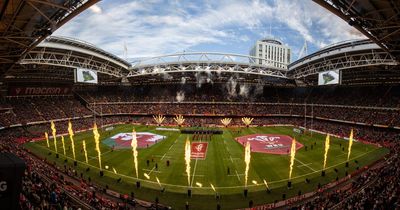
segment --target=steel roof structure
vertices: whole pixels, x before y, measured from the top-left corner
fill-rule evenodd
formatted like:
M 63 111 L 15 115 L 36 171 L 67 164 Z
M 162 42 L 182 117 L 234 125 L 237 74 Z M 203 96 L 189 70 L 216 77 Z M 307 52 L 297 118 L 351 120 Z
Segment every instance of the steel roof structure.
M 20 64 L 29 64 L 48 65 L 72 68 L 83 68 L 95 70 L 99 72 L 117 77 L 123 77 L 128 73 L 127 70 L 130 65 L 130 63 L 89 43 L 74 39 L 71 38 L 50 36 L 40 43 L 32 50 L 24 55 L 19 63 Z
M 100 0 L 57 0 L 53 1 L 41 0 L 2 0 L 0 3 L 0 72 L 2 76 L 23 56 L 58 28 L 89 7 Z
M 99 0 L 56 0 L 51 2 L 46 0 L 5 0 L 0 3 L 0 70 L 2 74 L 1 78 L 11 82 L 27 80 L 33 81 L 48 80 L 69 82 L 73 81 L 73 69 L 80 68 L 86 68 L 98 71 L 100 84 L 109 84 L 178 83 L 183 79 L 195 81 L 202 79 L 224 82 L 233 76 L 244 82 L 255 83 L 292 84 L 296 81 L 303 81 L 303 84 L 314 85 L 319 72 L 331 70 L 341 70 L 345 82 L 349 84 L 355 81 L 360 84 L 369 83 L 374 81 L 400 83 L 400 69 L 398 53 L 400 32 L 398 2 L 389 0 L 385 1 L 367 0 L 314 0 L 348 22 L 371 39 L 369 40 L 353 40 L 339 43 L 324 48 L 292 63 L 286 68 L 277 68 L 266 65 L 258 65 L 259 58 L 243 55 L 211 52 L 189 52 L 166 55 L 149 58 L 130 63 L 89 43 L 71 38 L 50 36 L 52 32 L 85 9 Z
M 161 56 L 156 57 L 135 62 L 130 69 L 129 77 L 135 77 L 163 73 L 195 72 L 225 72 L 250 74 L 286 78 L 287 69 L 283 68 L 278 68 L 267 65 L 260 65 L 258 61 L 261 60 L 267 60 L 246 55 L 210 52 L 190 52 L 188 53 L 180 53 Z
M 400 1 L 396 0 L 313 0 L 317 3 L 328 10 L 349 23 L 352 26 L 357 29 L 366 36 L 380 46 L 380 47 L 400 61 Z
M 380 66 L 384 65 L 395 66 L 399 64 L 392 56 L 381 48 L 371 40 L 351 40 L 326 47 L 314 53 L 304 57 L 290 64 L 288 76 L 295 79 L 303 78 L 321 72 L 332 70 L 344 70 L 372 66 Z

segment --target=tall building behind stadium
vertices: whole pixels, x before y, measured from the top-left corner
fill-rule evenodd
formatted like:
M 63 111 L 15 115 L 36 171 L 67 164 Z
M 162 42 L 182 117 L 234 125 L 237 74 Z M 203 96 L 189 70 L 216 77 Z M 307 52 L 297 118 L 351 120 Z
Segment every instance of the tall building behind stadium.
M 250 51 L 250 55 L 254 57 L 261 58 L 263 59 L 256 59 L 256 63 L 263 65 L 268 65 L 279 68 L 284 68 L 286 69 L 288 64 L 290 63 L 290 57 L 291 49 L 280 41 L 276 39 L 271 38 L 267 38 L 260 40 L 256 41 L 256 42 Z

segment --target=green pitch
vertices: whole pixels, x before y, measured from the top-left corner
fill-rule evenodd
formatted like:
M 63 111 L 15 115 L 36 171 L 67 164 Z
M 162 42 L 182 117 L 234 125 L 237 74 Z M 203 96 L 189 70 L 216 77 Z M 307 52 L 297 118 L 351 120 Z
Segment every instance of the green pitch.
M 282 199 L 282 195 L 286 193 L 286 198 L 297 195 L 300 191 L 304 193 L 315 190 L 318 184 L 323 185 L 345 176 L 346 171 L 350 173 L 361 167 L 372 163 L 388 153 L 388 149 L 356 142 L 353 145 L 348 168 L 346 166 L 348 141 L 331 137 L 331 143 L 327 162 L 326 177 L 321 177 L 323 162 L 325 136 L 316 133 L 299 135 L 293 132 L 293 127 L 263 127 L 245 128 L 238 134 L 235 129 L 224 129 L 223 135 L 214 135 L 208 143 L 207 155 L 205 160 L 191 160 L 191 175 L 190 180 L 193 197 L 187 197 L 188 181 L 185 170 L 184 151 L 185 139 L 189 136 L 172 131 L 158 131 L 155 127 L 135 126 L 136 131 L 149 132 L 166 136 L 166 139 L 148 148 L 138 149 L 140 190 L 136 188 L 136 177 L 131 149 L 114 150 L 105 144 L 100 144 L 104 177 L 99 176 L 98 160 L 92 131 L 75 134 L 75 146 L 78 174 L 82 173 L 86 180 L 89 176 L 93 182 L 119 192 L 129 194 L 133 192 L 135 197 L 154 202 L 157 197 L 161 203 L 171 206 L 175 209 L 182 209 L 187 201 L 195 209 L 215 209 L 218 202 L 223 209 L 247 207 L 250 200 L 257 204 L 269 203 Z M 307 152 L 304 147 L 297 151 L 293 170 L 292 181 L 293 185 L 292 189 L 287 189 L 287 185 L 289 170 L 289 156 L 256 153 L 252 153 L 248 181 L 248 197 L 243 197 L 245 164 L 244 160 L 244 147 L 234 140 L 235 137 L 256 133 L 283 134 L 296 137 L 299 142 L 308 147 Z M 71 144 L 69 137 L 65 136 L 66 157 L 63 153 L 61 138 L 57 138 L 59 158 L 55 157 L 53 138 L 49 140 L 51 148 L 47 147 L 46 140 L 24 145 L 40 157 L 45 158 L 60 165 L 67 164 L 73 168 Z M 102 140 L 119 133 L 132 131 L 133 125 L 116 125 L 112 131 L 99 130 Z M 89 160 L 89 164 L 86 164 L 82 146 L 82 140 L 86 141 Z M 221 195 L 219 200 L 215 199 L 215 193 L 209 184 L 215 185 L 217 193 Z M 267 181 L 271 192 L 267 193 L 263 180 Z M 305 183 L 306 178 L 310 179 L 311 183 Z M 149 175 L 150 179 L 145 178 L 144 173 Z M 156 178 L 161 182 L 161 186 L 157 183 Z M 119 177 L 123 181 L 117 183 Z M 165 163 L 168 159 L 170 166 Z M 165 187 L 164 193 L 160 190 Z

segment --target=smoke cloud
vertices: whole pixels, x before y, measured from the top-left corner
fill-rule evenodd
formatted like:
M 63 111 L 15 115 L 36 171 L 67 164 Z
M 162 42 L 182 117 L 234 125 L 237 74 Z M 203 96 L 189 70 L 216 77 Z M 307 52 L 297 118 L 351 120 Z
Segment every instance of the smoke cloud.
M 177 91 L 176 100 L 177 102 L 181 102 L 184 101 L 185 97 L 185 92 L 183 91 L 179 91 L 178 93 Z
M 246 98 L 249 96 L 249 91 L 250 91 L 249 87 L 245 84 L 241 84 L 243 85 L 240 85 L 239 90 L 239 95 Z
M 232 77 L 231 76 L 226 85 L 226 87 L 228 94 L 229 97 L 236 97 L 237 95 L 236 91 L 237 83 L 236 79 L 235 79 Z
M 181 78 L 181 82 L 180 82 L 182 85 L 186 83 L 186 79 L 187 78 L 183 77 Z

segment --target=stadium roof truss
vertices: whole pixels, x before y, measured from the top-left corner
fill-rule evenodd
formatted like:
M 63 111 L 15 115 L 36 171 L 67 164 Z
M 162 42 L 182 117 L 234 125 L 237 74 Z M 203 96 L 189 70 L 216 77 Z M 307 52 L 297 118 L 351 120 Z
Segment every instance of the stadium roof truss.
M 346 21 L 351 25 L 377 44 L 383 49 L 394 57 L 400 62 L 400 1 L 396 0 L 314 0 L 315 2 Z
M 91 44 L 70 38 L 60 37 L 48 37 L 34 49 L 29 52 L 21 59 L 20 64 L 35 64 L 59 66 L 73 68 L 85 68 L 99 71 L 99 72 L 117 77 L 122 77 L 127 74 L 127 70 L 130 64 L 114 55 L 98 48 Z
M 133 64 L 127 77 L 136 77 L 168 73 L 200 72 L 204 72 L 209 73 L 213 72 L 218 74 L 223 73 L 234 73 L 254 75 L 267 76 L 273 77 L 286 78 L 287 69 L 283 68 L 278 68 L 268 65 L 260 65 L 258 60 L 266 60 L 250 56 L 234 54 L 202 52 L 193 52 L 191 53 L 181 53 L 162 56 L 146 59 L 133 63 Z
M 92 5 L 98 2 L 100 0 L 59 0 L 55 1 L 41 0 L 1 0 L 0 5 L 0 73 L 3 74 L 10 70 L 15 63 L 23 56 L 58 28 L 83 11 Z
M 321 72 L 332 70 L 339 70 L 352 69 L 361 67 L 385 65 L 394 66 L 399 64 L 392 56 L 370 40 L 354 40 L 352 41 L 344 42 L 331 46 L 329 46 L 317 52 L 302 58 L 289 65 L 288 77 L 296 79 L 303 78 Z

